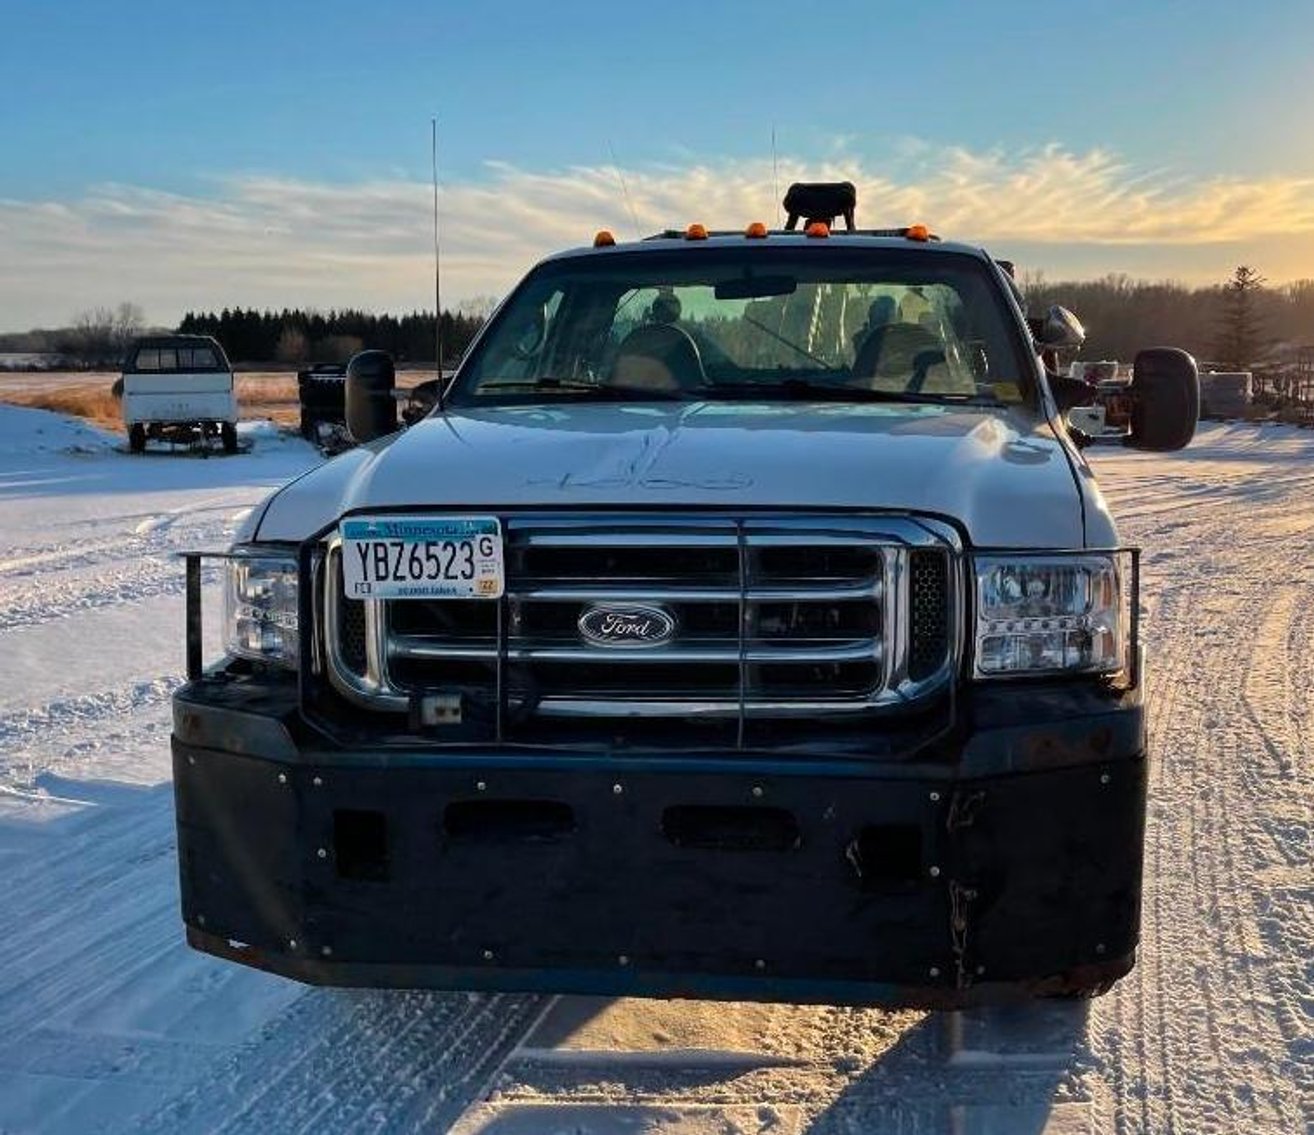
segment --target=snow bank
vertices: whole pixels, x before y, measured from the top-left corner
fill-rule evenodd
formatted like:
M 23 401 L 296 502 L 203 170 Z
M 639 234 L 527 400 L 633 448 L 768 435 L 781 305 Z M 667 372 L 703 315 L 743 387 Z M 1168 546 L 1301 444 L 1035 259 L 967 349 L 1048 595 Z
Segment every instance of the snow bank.
M 0 456 L 42 453 L 60 453 L 83 454 L 108 452 L 124 444 L 124 438 L 91 425 L 81 419 L 40 410 L 0 405 Z
M 126 437 L 121 433 L 105 430 L 77 417 L 0 403 L 0 464 L 5 457 L 29 454 L 102 454 L 127 452 Z M 316 452 L 296 434 L 283 429 L 271 419 L 238 422 L 238 435 L 244 449 L 297 453 L 308 457 Z M 184 457 L 189 453 L 185 446 L 172 448 L 156 443 L 149 452 Z

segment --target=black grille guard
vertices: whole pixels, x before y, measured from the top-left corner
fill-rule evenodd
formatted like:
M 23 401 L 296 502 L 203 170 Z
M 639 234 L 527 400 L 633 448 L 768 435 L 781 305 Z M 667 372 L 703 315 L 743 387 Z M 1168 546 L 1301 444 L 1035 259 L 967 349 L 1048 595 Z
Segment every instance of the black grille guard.
M 506 598 L 498 599 L 497 676 L 491 736 L 477 739 L 448 740 L 432 733 L 381 729 L 375 714 L 364 731 L 359 718 L 350 722 L 324 710 L 337 694 L 327 679 L 322 652 L 324 639 L 317 600 L 326 544 L 339 528 L 339 517 L 295 546 L 299 577 L 298 598 L 299 627 L 311 629 L 299 635 L 300 656 L 297 674 L 300 718 L 315 733 L 334 746 L 378 743 L 383 732 L 388 743 L 407 747 L 486 748 L 490 741 L 514 751 L 580 751 L 590 747 L 576 741 L 542 744 L 508 736 Z M 816 530 L 828 521 L 840 524 L 860 519 L 877 523 L 900 522 L 914 524 L 950 551 L 955 617 L 950 631 L 949 674 L 916 703 L 901 702 L 900 709 L 936 707 L 934 726 L 910 731 L 890 730 L 893 746 L 884 756 L 895 758 L 931 746 L 958 727 L 958 691 L 971 666 L 969 629 L 973 624 L 974 588 L 968 586 L 971 553 L 964 550 L 954 530 L 941 521 L 895 513 L 790 513 L 788 518 Z M 1139 637 L 1139 547 L 1126 546 L 1113 549 L 979 549 L 980 553 L 1034 555 L 1101 552 L 1125 558 L 1130 566 L 1122 575 L 1129 583 L 1123 598 L 1128 624 L 1127 663 L 1120 676 L 1124 688 L 1134 689 L 1140 682 Z M 202 561 L 241 559 L 240 551 L 189 550 L 178 553 L 186 569 L 186 673 L 190 682 L 205 676 L 202 658 Z M 741 696 L 733 752 L 744 754 L 779 753 L 779 745 L 752 745 L 747 735 L 748 716 Z M 589 525 L 610 514 L 538 514 L 521 510 L 479 510 L 497 516 L 504 523 L 510 518 L 557 516 Z M 680 513 L 673 523 L 698 519 L 727 520 L 725 513 L 700 513 L 692 510 Z M 898 715 L 889 715 L 872 726 L 873 733 L 898 723 Z M 416 515 L 432 509 L 409 508 L 386 511 Z M 667 516 L 636 511 L 623 514 L 630 518 Z M 824 735 L 818 735 L 812 749 L 826 749 Z M 777 514 L 763 514 L 763 518 L 780 519 Z M 370 510 L 372 516 L 386 510 Z

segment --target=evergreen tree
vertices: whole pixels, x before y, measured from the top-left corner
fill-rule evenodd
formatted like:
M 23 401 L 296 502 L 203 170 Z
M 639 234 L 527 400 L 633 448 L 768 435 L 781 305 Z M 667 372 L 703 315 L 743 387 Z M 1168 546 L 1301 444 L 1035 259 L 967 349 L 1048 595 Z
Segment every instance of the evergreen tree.
M 300 344 L 306 344 L 305 361 L 320 362 L 338 359 L 355 344 L 388 351 L 400 362 L 433 363 L 434 350 L 434 317 L 428 312 L 414 311 L 400 317 L 389 314 L 376 315 L 356 308 L 324 312 L 287 309 L 277 312 L 234 307 L 216 313 L 186 312 L 177 329 L 181 333 L 214 335 L 231 360 L 256 364 L 280 359 L 287 361 L 303 353 Z M 485 316 L 478 311 L 442 312 L 445 365 L 454 365 L 482 326 Z
M 1231 278 L 1221 291 L 1221 307 L 1218 336 L 1214 348 L 1218 363 L 1228 370 L 1241 371 L 1249 369 L 1260 354 L 1263 346 L 1262 321 L 1258 306 L 1266 280 L 1256 269 L 1242 264 L 1236 268 Z

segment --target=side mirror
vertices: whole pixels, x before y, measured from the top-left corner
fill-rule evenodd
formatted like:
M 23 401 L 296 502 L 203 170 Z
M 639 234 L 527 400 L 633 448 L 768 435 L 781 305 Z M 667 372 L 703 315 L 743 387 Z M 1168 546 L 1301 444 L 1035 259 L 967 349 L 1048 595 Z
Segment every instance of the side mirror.
M 433 379 L 421 383 L 405 392 L 405 400 L 401 413 L 403 422 L 409 426 L 427 416 L 437 405 L 442 391 L 441 380 Z
M 1036 338 L 1038 346 L 1048 350 L 1076 349 L 1084 344 L 1086 335 L 1083 325 L 1071 311 L 1059 305 L 1055 305 L 1050 307 L 1044 319 L 1041 323 Z
M 353 439 L 360 444 L 397 431 L 397 404 L 394 396 L 395 372 L 393 360 L 388 353 L 380 350 L 367 350 L 354 355 L 348 364 L 345 381 L 345 415 L 347 428 Z
M 1125 444 L 1135 448 L 1153 451 L 1172 451 L 1185 447 L 1193 437 L 1199 417 L 1200 389 L 1196 362 L 1187 352 L 1173 348 L 1153 348 L 1139 352 L 1135 359 L 1131 392 L 1132 402 L 1130 428 Z

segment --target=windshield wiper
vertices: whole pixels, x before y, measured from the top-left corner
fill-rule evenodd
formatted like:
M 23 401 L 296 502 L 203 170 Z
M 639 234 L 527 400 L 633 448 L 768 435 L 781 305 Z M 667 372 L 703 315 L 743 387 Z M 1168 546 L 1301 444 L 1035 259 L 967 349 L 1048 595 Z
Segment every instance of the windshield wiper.
M 489 382 L 477 392 L 478 396 L 483 397 L 504 393 L 564 392 L 570 394 L 585 394 L 609 401 L 638 401 L 651 400 L 684 401 L 689 399 L 690 395 L 684 391 L 663 390 L 609 383 L 597 383 L 579 380 L 547 377 L 529 381 L 503 382 Z
M 781 398 L 801 400 L 933 404 L 953 404 L 990 402 L 978 396 L 961 395 L 941 395 L 877 389 L 830 382 L 815 382 L 798 377 L 774 382 L 715 383 L 704 393 L 703 397 L 714 398 L 726 395 L 737 398 Z
M 818 357 L 808 350 L 749 315 L 745 312 L 742 317 L 745 322 L 757 329 L 811 361 L 819 364 L 823 367 L 827 365 L 826 361 Z

